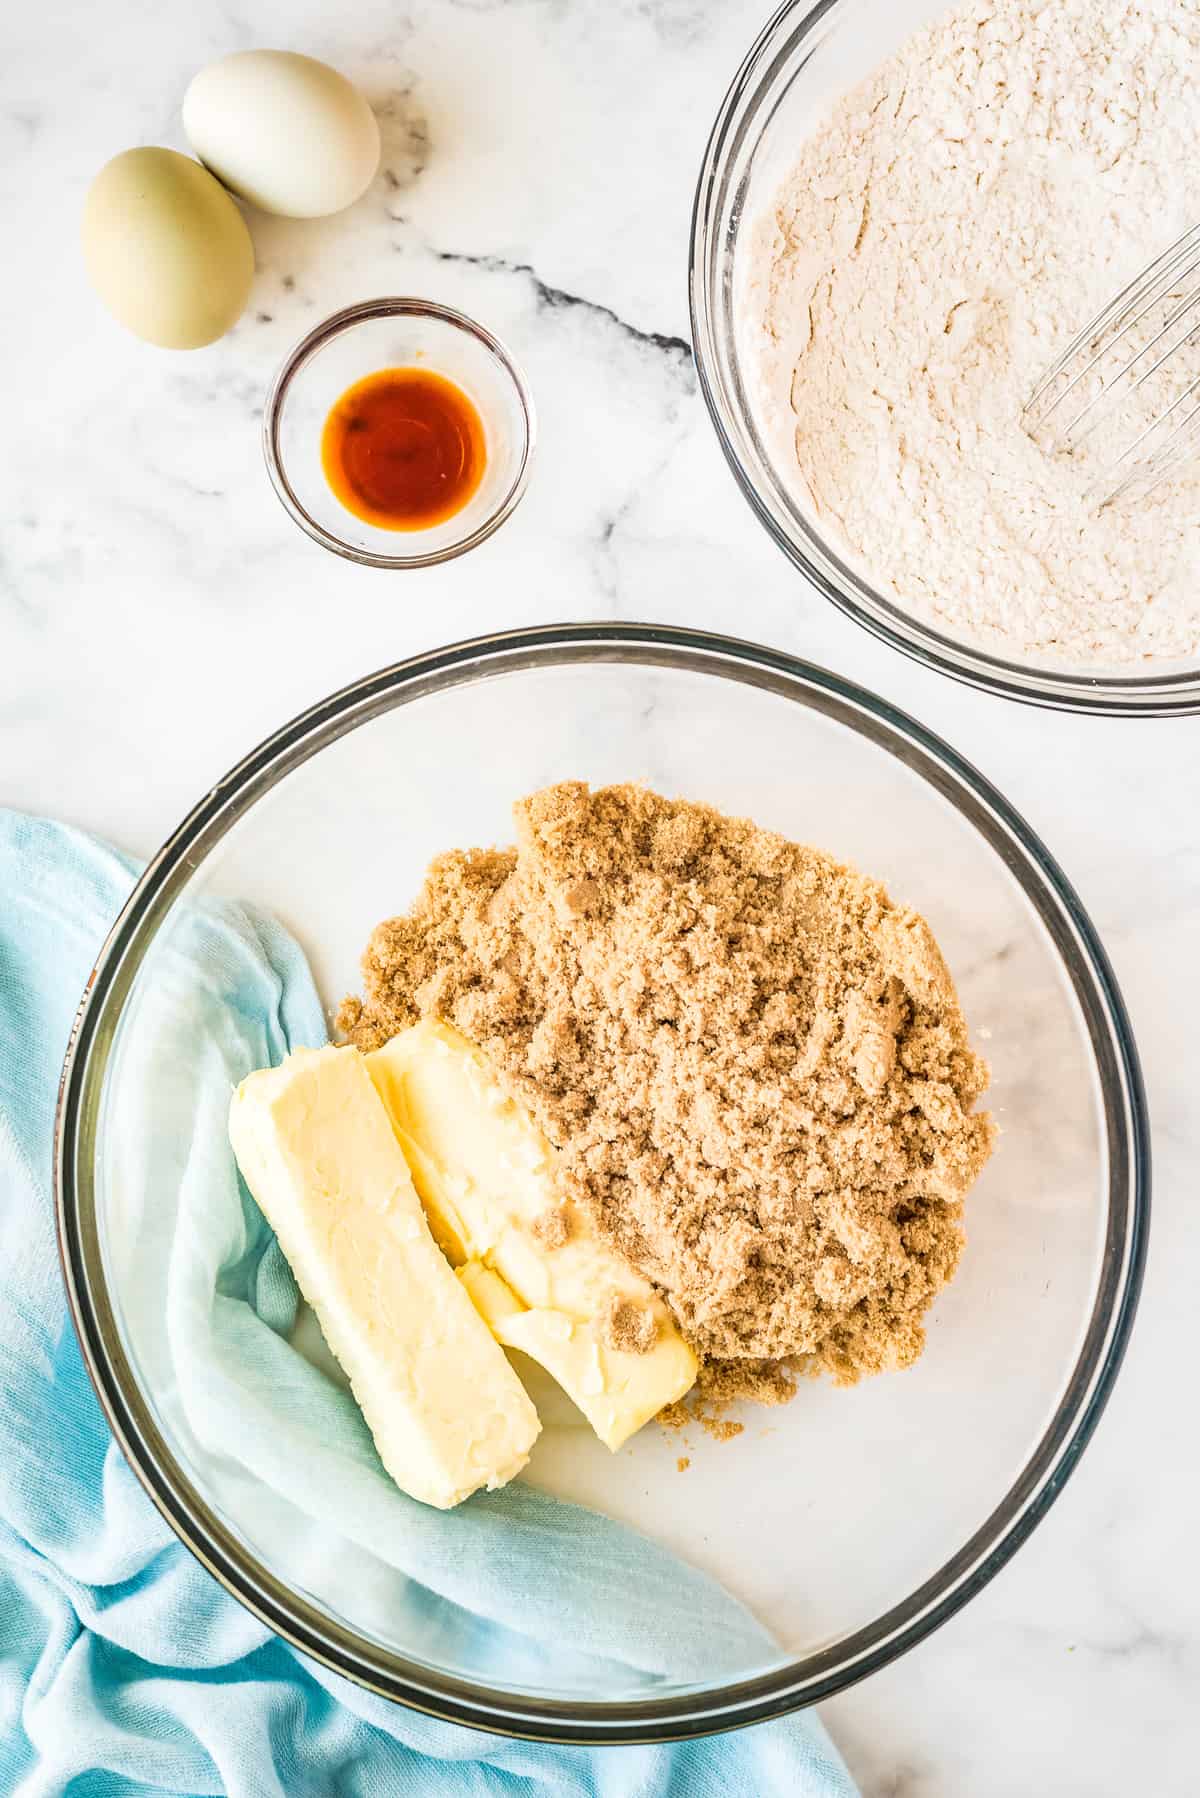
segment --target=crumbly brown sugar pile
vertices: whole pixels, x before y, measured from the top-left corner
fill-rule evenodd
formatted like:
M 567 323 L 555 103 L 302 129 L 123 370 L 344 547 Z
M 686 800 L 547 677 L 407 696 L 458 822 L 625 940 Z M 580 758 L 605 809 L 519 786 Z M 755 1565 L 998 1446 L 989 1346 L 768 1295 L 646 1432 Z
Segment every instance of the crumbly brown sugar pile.
M 454 851 L 434 861 L 413 912 L 379 925 L 364 956 L 364 998 L 345 1001 L 338 1024 L 363 1049 L 375 1047 L 422 1015 L 441 1015 L 473 1039 L 558 1150 L 565 1185 L 633 1264 L 660 1287 L 695 1349 L 732 1388 L 780 1397 L 781 1365 L 828 1369 L 841 1381 L 914 1361 L 923 1346 L 923 1314 L 960 1259 L 962 1199 L 992 1150 L 994 1123 L 971 1108 L 987 1085 L 988 1067 L 970 1048 L 955 991 L 930 929 L 917 914 L 891 903 L 883 887 L 817 851 L 706 808 L 625 785 L 597 791 L 566 782 L 516 804 L 517 850 Z

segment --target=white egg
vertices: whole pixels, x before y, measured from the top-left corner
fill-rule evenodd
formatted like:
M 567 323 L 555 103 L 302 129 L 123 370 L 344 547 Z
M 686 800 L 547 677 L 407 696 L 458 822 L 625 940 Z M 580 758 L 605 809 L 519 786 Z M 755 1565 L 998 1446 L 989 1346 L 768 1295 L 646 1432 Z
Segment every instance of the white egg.
M 183 129 L 200 160 L 234 193 L 265 211 L 295 218 L 318 217 L 340 211 L 360 197 L 377 172 L 380 155 L 379 125 L 362 93 L 335 69 L 305 56 L 285 51 L 255 50 L 231 54 L 199 71 L 189 86 L 183 105 Z
M 191 158 L 164 147 L 133 148 L 113 158 L 94 179 L 85 203 L 82 232 L 85 261 L 95 290 L 118 321 L 143 339 L 165 348 L 193 349 L 214 341 L 234 325 L 249 297 L 255 264 L 252 242 L 239 208 L 216 179 Z

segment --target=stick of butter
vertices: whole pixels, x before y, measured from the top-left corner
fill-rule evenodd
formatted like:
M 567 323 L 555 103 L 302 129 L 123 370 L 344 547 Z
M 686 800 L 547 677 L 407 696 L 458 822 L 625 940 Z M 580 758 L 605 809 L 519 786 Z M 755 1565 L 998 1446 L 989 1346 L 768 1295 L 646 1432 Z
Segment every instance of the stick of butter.
M 364 1059 L 391 1119 L 435 1235 L 453 1262 L 481 1264 L 478 1272 L 463 1271 L 464 1282 L 501 1342 L 528 1353 L 557 1380 L 614 1452 L 659 1410 L 691 1388 L 698 1370 L 696 1359 L 654 1289 L 605 1243 L 578 1206 L 562 1203 L 553 1172 L 553 1149 L 522 1108 L 506 1096 L 480 1052 L 452 1026 L 428 1019 L 400 1033 Z M 650 1345 L 641 1353 L 603 1341 L 600 1325 L 615 1301 L 645 1316 Z
M 482 1262 L 473 1260 L 458 1268 L 458 1277 L 500 1344 L 523 1352 L 544 1368 L 572 1398 L 602 1442 L 614 1452 L 666 1404 L 665 1391 L 678 1399 L 695 1380 L 695 1362 L 681 1337 L 661 1338 L 644 1354 L 614 1348 L 601 1341 L 591 1323 L 577 1322 L 558 1309 L 525 1308 L 501 1276 Z
M 479 1489 L 501 1487 L 523 1468 L 541 1427 L 534 1408 L 507 1359 L 435 1242 L 390 1122 L 357 1049 L 296 1050 L 279 1068 L 260 1071 L 243 1081 L 231 1101 L 229 1133 L 241 1172 L 271 1225 L 334 1355 L 346 1373 L 387 1472 L 412 1497 L 445 1510 Z

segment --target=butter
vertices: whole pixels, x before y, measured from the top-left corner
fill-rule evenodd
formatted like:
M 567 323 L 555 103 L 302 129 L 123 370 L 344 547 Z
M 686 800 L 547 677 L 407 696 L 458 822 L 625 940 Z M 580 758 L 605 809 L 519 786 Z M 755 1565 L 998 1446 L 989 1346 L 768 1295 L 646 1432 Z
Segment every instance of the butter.
M 680 1336 L 660 1337 L 652 1349 L 643 1354 L 613 1349 L 600 1340 L 591 1324 L 572 1320 L 561 1311 L 524 1307 L 503 1278 L 480 1261 L 470 1261 L 458 1270 L 459 1279 L 500 1343 L 524 1353 L 544 1368 L 570 1396 L 602 1442 L 614 1452 L 665 1405 L 688 1390 L 696 1377 L 696 1361 Z
M 537 1413 L 501 1349 L 433 1238 L 405 1160 L 359 1051 L 349 1048 L 296 1051 L 280 1068 L 254 1073 L 236 1090 L 230 1109 L 229 1133 L 242 1175 L 270 1223 L 335 1356 L 347 1375 L 386 1469 L 401 1489 L 429 1505 L 448 1509 L 482 1487 L 501 1487 L 522 1469 L 540 1429 Z
M 566 1239 L 551 1247 L 543 1236 L 545 1219 L 561 1206 L 553 1165 L 554 1150 L 521 1107 L 506 1097 L 477 1048 L 450 1025 L 428 1020 L 411 1027 L 365 1058 L 369 1074 L 388 1111 L 434 1233 L 501 1342 L 529 1354 L 559 1382 L 609 1448 L 615 1450 L 659 1410 L 691 1388 L 698 1370 L 695 1358 L 654 1289 L 603 1241 L 579 1207 L 565 1206 Z M 644 1354 L 611 1348 L 601 1341 L 597 1323 L 615 1298 L 648 1310 L 655 1321 L 655 1342 Z

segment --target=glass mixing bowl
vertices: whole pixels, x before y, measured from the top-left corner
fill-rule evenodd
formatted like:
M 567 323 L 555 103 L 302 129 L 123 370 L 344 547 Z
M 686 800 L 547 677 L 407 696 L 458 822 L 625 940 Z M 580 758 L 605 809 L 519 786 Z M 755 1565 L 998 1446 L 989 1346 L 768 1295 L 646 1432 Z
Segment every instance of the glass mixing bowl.
M 823 595 L 885 642 L 945 674 L 1007 697 L 1054 708 L 1112 715 L 1177 715 L 1200 711 L 1200 665 L 1161 661 L 1144 673 L 1013 661 L 944 633 L 871 585 L 849 562 L 787 478 L 756 411 L 745 348 L 740 341 L 740 300 L 753 224 L 769 207 L 802 142 L 819 125 L 836 99 L 872 71 L 923 25 L 949 9 L 943 0 L 788 0 L 766 25 L 742 64 L 721 106 L 703 159 L 694 206 L 690 260 L 692 331 L 700 383 L 724 451 L 747 500 L 774 540 Z
M 599 625 L 539 628 L 444 649 L 369 677 L 313 708 L 245 758 L 197 807 L 147 869 L 99 958 L 64 1072 L 57 1163 L 63 1266 L 84 1352 L 118 1440 L 173 1528 L 234 1594 L 294 1644 L 377 1691 L 455 1720 L 552 1739 L 626 1741 L 725 1729 L 815 1701 L 878 1667 L 938 1626 L 997 1572 L 1053 1501 L 1095 1425 L 1122 1357 L 1139 1289 L 1149 1200 L 1145 1108 L 1127 1019 L 1104 954 L 1078 900 L 1044 848 L 989 784 L 918 724 L 834 676 L 764 648 L 659 627 Z M 730 1443 L 689 1431 L 690 1468 L 678 1472 L 681 1438 L 653 1424 L 612 1457 L 565 1402 L 547 1421 L 527 1478 L 638 1528 L 722 1581 L 774 1632 L 779 1654 L 705 1682 L 645 1689 L 615 1666 L 584 1686 L 565 1673 L 541 1684 L 466 1653 L 448 1657 L 437 1605 L 413 1603 L 355 1546 L 278 1507 L 267 1531 L 245 1473 L 197 1450 L 132 1299 L 122 1222 L 131 1198 L 113 1127 L 173 1078 L 150 1054 L 155 996 L 171 983 L 173 946 L 198 905 L 235 897 L 271 911 L 304 947 L 327 1005 L 357 986 L 359 954 L 374 923 L 412 901 L 430 857 L 449 847 L 509 841 L 512 799 L 561 778 L 642 782 L 743 815 L 860 864 L 929 918 L 954 974 L 974 1036 L 991 1061 L 1000 1146 L 968 1202 L 968 1246 L 960 1272 L 932 1310 L 927 1352 L 916 1367 L 844 1390 L 807 1380 L 786 1408 L 742 1411 L 745 1433 Z M 176 1196 L 158 1189 L 145 1215 L 169 1235 Z

